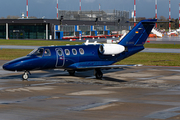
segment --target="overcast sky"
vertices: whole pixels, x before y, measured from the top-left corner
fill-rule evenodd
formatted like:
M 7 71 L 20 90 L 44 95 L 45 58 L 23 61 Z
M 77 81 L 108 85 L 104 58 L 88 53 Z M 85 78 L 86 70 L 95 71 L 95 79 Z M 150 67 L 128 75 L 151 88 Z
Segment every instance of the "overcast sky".
M 101 4 L 101 10 L 112 10 L 114 9 L 119 10 L 132 11 L 134 6 L 134 0 L 81 0 L 82 2 L 82 10 L 99 10 L 99 4 Z M 34 16 L 39 18 L 45 16 L 45 18 L 56 18 L 56 6 L 57 0 L 29 0 L 29 16 Z M 7 17 L 8 15 L 15 16 L 21 16 L 22 12 L 26 13 L 26 0 L 0 0 L 0 17 Z M 152 18 L 155 16 L 155 0 L 136 0 L 137 4 L 137 17 L 141 17 Z M 79 10 L 79 0 L 59 0 L 59 9 L 64 10 Z M 167 18 L 168 18 L 169 14 L 168 9 L 169 11 L 169 0 L 158 0 L 158 17 L 163 16 Z M 180 0 L 171 0 L 171 4 L 172 18 L 176 18 L 175 19 L 179 17 L 179 6 Z

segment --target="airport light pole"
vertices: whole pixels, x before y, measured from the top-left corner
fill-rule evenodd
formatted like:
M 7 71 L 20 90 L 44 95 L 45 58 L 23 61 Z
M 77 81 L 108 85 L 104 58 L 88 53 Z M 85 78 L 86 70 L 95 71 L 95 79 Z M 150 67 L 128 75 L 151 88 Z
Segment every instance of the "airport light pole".
M 155 19 L 157 19 L 157 0 L 155 0 Z M 157 22 L 155 26 L 156 26 L 157 29 Z
M 95 26 L 96 24 L 97 26 L 98 18 L 96 18 L 95 22 Z
M 63 17 L 64 16 L 61 16 L 60 21 L 60 25 L 62 25 Z
M 136 26 L 136 0 L 134 0 L 134 26 Z
M 80 1 L 80 12 L 81 10 L 81 0 Z
M 57 20 L 58 18 L 58 0 L 57 1 Z
M 171 21 L 170 23 L 171 19 L 171 0 L 169 0 L 169 33 L 171 30 Z
M 101 11 L 101 5 L 99 3 L 99 11 Z
M 179 30 L 180 28 L 180 2 L 179 4 Z
M 26 0 L 26 5 L 27 17 L 28 19 L 28 0 Z

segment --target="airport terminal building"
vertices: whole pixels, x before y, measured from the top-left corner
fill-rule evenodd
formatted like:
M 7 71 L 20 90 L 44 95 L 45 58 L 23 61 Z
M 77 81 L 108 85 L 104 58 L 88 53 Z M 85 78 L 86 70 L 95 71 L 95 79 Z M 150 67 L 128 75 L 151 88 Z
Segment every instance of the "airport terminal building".
M 107 13 L 103 11 L 59 11 L 59 19 L 6 19 L 0 19 L 0 38 L 5 39 L 58 39 L 65 39 L 83 37 L 93 37 L 101 36 L 121 34 L 122 30 L 129 30 L 129 24 L 125 23 L 129 18 L 129 12 L 125 11 L 114 11 L 111 13 Z

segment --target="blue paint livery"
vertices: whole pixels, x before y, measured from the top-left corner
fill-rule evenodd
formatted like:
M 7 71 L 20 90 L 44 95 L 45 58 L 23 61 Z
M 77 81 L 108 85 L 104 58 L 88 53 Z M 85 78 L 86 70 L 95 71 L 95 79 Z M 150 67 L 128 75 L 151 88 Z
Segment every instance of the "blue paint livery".
M 149 20 L 143 20 L 138 23 L 118 44 L 123 46 L 125 47 L 125 51 L 115 55 L 105 55 L 101 53 L 99 49 L 100 49 L 101 44 L 78 45 L 68 46 L 59 46 L 43 47 L 37 48 L 42 51 L 43 51 L 42 56 L 34 55 L 35 54 L 30 54 L 24 57 L 16 59 L 7 63 L 3 65 L 3 69 L 13 71 L 26 71 L 38 70 L 51 69 L 59 68 L 68 70 L 71 75 L 75 71 L 89 69 L 95 69 L 97 74 L 96 73 L 96 78 L 102 78 L 102 73 L 99 69 L 106 68 L 110 68 L 119 67 L 119 66 L 111 65 L 130 56 L 144 49 L 144 44 L 156 22 L 156 19 L 151 19 Z M 49 56 L 48 54 L 47 56 L 45 52 L 47 50 L 51 51 L 50 52 Z

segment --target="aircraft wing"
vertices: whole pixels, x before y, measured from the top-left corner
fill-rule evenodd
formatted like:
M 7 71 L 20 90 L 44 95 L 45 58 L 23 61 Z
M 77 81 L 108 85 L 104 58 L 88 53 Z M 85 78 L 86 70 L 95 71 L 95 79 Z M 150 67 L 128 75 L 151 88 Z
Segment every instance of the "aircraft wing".
M 140 64 L 135 64 L 131 65 L 114 65 L 100 66 L 92 66 L 80 67 L 76 68 L 79 69 L 97 69 L 95 68 L 99 69 L 97 68 L 102 69 L 109 69 L 118 68 L 125 67 L 138 66 L 143 66 Z

